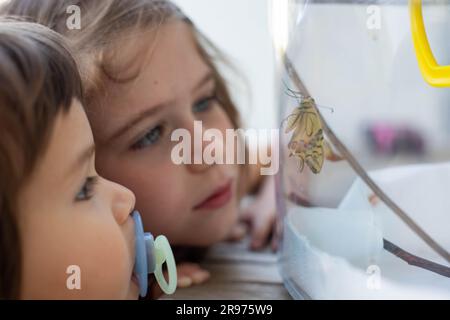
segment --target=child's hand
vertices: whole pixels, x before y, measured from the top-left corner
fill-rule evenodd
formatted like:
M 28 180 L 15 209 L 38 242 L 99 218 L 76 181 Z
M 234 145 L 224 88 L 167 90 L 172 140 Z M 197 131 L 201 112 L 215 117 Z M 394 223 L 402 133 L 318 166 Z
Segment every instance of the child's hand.
M 177 265 L 177 271 L 178 279 L 177 288 L 184 288 L 189 287 L 193 285 L 198 285 L 203 283 L 207 281 L 210 277 L 210 272 L 204 269 L 199 265 L 195 263 L 184 262 Z
M 177 265 L 177 277 L 178 279 L 177 284 L 177 288 L 185 288 L 189 287 L 193 285 L 198 285 L 203 283 L 207 281 L 210 277 L 210 273 L 199 265 L 195 263 L 184 262 Z M 155 299 L 159 298 L 163 293 L 161 289 L 155 280 L 151 285 L 151 298 Z M 164 275 L 167 279 L 167 272 L 164 272 Z
M 243 210 L 242 215 L 242 220 L 248 222 L 250 226 L 250 231 L 251 237 L 250 248 L 253 250 L 259 250 L 265 247 L 271 240 L 272 233 L 276 219 L 276 209 L 272 206 L 270 201 L 259 196 L 253 203 Z M 276 250 L 276 244 L 272 238 L 272 248 Z
M 249 205 L 241 211 L 241 220 L 249 225 L 250 229 L 251 239 L 250 248 L 253 250 L 258 250 L 263 248 L 271 241 L 272 250 L 277 250 L 277 239 L 273 235 L 274 228 L 276 220 L 276 207 L 275 194 L 274 177 L 267 177 L 264 182 L 260 190 Z M 232 235 L 238 234 L 238 230 L 243 228 L 241 224 L 233 230 Z

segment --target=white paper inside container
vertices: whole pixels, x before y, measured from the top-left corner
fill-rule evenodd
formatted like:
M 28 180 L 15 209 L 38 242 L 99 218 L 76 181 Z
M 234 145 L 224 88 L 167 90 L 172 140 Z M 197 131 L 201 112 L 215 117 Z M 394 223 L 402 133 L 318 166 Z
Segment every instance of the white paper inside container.
M 450 299 L 450 289 L 445 283 L 445 278 L 433 274 L 429 271 L 409 266 L 394 256 L 384 250 L 381 254 L 380 265 L 381 272 L 379 290 L 368 285 L 371 281 L 370 276 L 363 270 L 353 266 L 341 257 L 331 255 L 318 249 L 303 236 L 298 231 L 292 222 L 296 215 L 290 213 L 285 222 L 285 233 L 280 261 L 281 274 L 286 283 L 295 283 L 296 288 L 307 294 L 307 298 L 318 299 Z M 401 269 L 408 279 L 394 279 L 390 276 L 389 270 Z M 425 279 L 427 284 L 418 285 L 419 279 Z
M 286 223 L 281 266 L 284 277 L 293 281 L 313 299 L 450 299 L 450 279 L 420 268 L 409 266 L 403 261 L 382 249 L 382 236 L 412 253 L 441 263 L 445 263 L 383 204 L 373 207 L 368 200 L 372 192 L 358 178 L 337 210 L 320 208 L 309 209 L 297 207 L 290 209 Z M 446 248 L 450 248 L 450 216 L 446 208 L 450 208 L 450 198 L 447 194 L 450 189 L 450 164 L 441 164 L 404 167 L 384 170 L 370 174 L 378 184 L 409 214 Z M 373 257 L 381 272 L 381 290 L 374 290 L 368 287 L 369 276 L 366 271 Z
M 383 240 L 381 230 L 378 228 L 371 211 L 357 210 L 342 210 L 323 208 L 308 208 L 298 207 L 291 210 L 292 218 L 291 222 L 299 233 L 304 236 L 317 248 L 331 255 L 338 256 L 346 259 L 350 263 L 365 270 L 369 265 L 374 264 L 380 253 L 383 249 Z
M 450 163 L 442 164 L 418 165 L 387 169 L 373 172 L 369 174 L 383 190 L 415 221 L 442 246 L 450 251 Z M 339 207 L 340 209 L 357 210 L 365 210 L 377 216 L 382 226 L 383 237 L 411 253 L 441 263 L 447 263 L 427 245 L 408 227 L 382 202 L 375 207 L 370 204 L 368 199 L 373 192 L 358 178 L 349 191 Z

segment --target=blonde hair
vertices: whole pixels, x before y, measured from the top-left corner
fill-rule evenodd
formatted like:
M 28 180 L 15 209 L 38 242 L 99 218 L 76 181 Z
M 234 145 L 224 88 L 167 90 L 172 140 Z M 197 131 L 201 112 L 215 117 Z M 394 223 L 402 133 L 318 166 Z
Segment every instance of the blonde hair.
M 172 2 L 165 0 L 104 0 L 100 1 L 86 0 L 12 0 L 1 8 L 1 13 L 9 15 L 18 15 L 49 27 L 66 37 L 76 53 L 84 82 L 87 107 L 89 110 L 91 101 L 96 100 L 102 93 L 102 77 L 118 82 L 129 81 L 134 76 L 122 78 L 118 77 L 118 67 L 113 64 L 115 51 L 113 46 L 127 34 L 149 30 L 156 30 L 163 24 L 171 20 L 184 21 L 191 28 L 198 52 L 212 71 L 217 85 L 217 95 L 220 102 L 235 128 L 240 126 L 239 114 L 230 96 L 224 79 L 218 71 L 217 61 L 227 62 L 225 58 L 215 46 L 201 33 L 184 13 Z M 69 30 L 66 25 L 68 16 L 67 7 L 77 5 L 81 10 L 81 30 Z M 127 70 L 127 65 L 121 67 Z

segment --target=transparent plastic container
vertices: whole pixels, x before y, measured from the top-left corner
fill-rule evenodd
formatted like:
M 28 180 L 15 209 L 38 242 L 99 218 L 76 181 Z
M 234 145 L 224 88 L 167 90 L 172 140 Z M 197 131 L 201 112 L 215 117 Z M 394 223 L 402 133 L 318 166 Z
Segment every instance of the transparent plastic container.
M 423 38 L 413 27 L 420 15 L 414 17 L 413 5 L 422 9 L 429 46 L 439 65 L 450 65 L 450 1 L 380 1 L 272 0 L 273 38 L 277 46 L 280 134 L 280 171 L 277 177 L 277 202 L 282 234 L 280 258 L 280 270 L 286 286 L 295 299 L 450 299 L 450 160 L 450 85 L 448 68 L 439 73 L 426 74 L 427 51 L 422 57 L 420 52 Z M 313 98 L 313 109 L 308 108 L 308 97 Z

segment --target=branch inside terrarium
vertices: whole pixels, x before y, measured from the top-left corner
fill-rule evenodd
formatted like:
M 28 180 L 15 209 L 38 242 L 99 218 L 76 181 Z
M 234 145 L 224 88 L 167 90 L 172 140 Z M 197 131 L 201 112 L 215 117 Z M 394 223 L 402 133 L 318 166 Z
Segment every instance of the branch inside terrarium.
M 340 154 L 350 165 L 357 174 L 378 197 L 418 236 L 431 248 L 448 262 L 450 263 L 450 253 L 439 244 L 424 230 L 405 212 L 379 187 L 372 179 L 347 148 L 334 133 L 332 129 L 328 125 L 316 105 L 314 107 L 322 123 L 323 130 L 330 142 Z M 289 76 L 292 81 L 297 88 L 304 96 L 309 97 L 310 95 L 300 78 L 289 58 L 285 54 L 284 59 L 285 66 Z M 422 265 L 423 268 L 427 269 L 426 265 Z
M 428 270 L 446 277 L 450 277 L 450 268 L 433 262 L 423 258 L 414 255 L 402 249 L 393 243 L 383 238 L 383 246 L 385 250 L 393 254 L 404 261 L 410 265 L 422 268 Z

